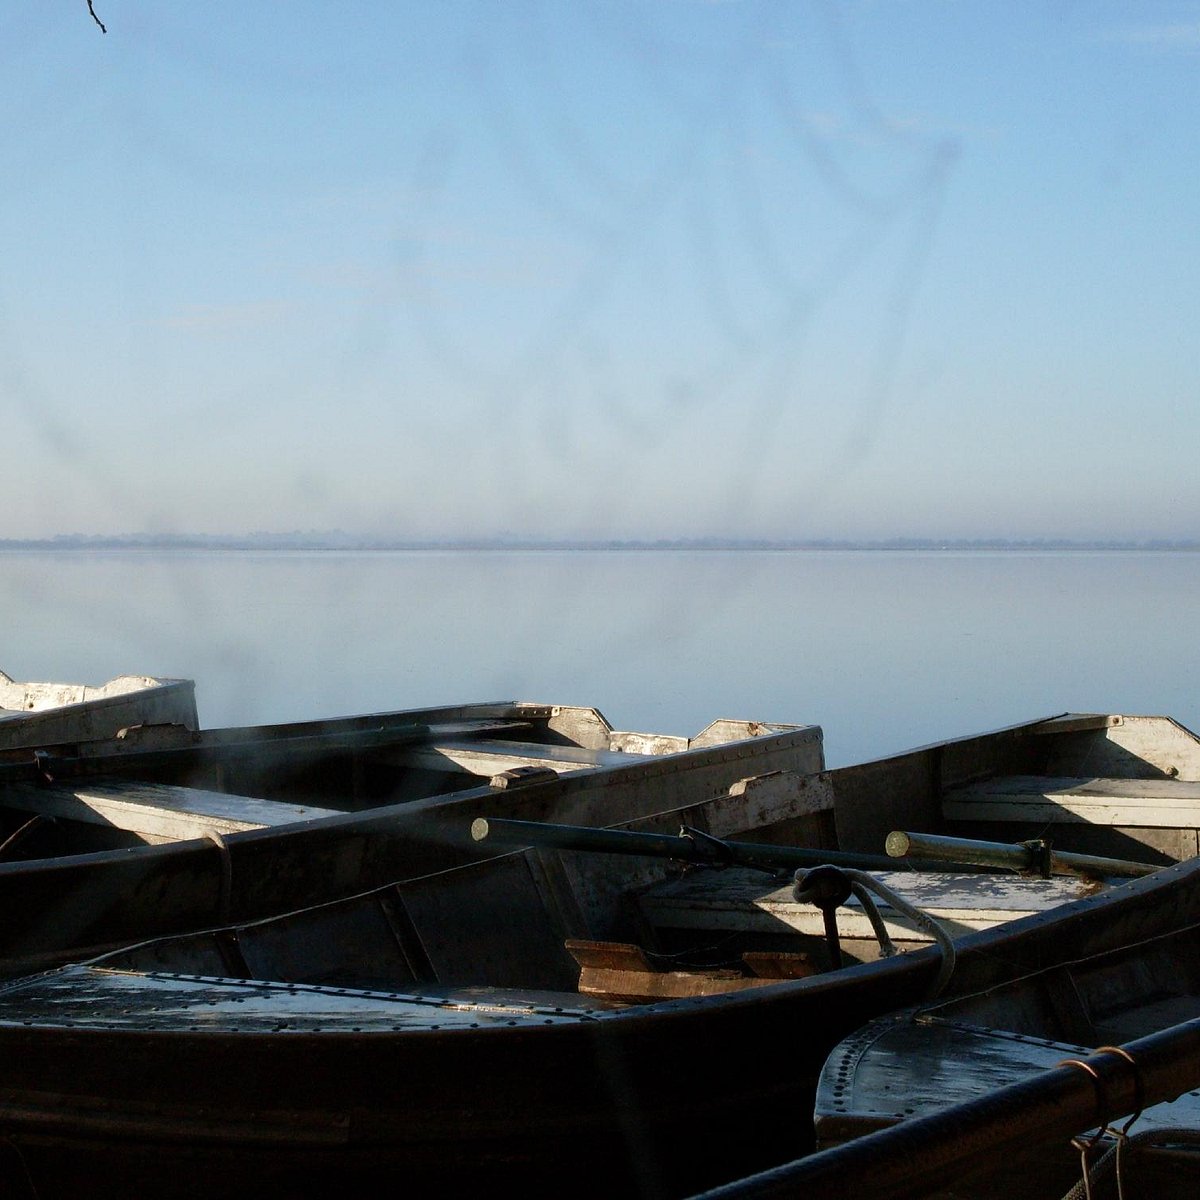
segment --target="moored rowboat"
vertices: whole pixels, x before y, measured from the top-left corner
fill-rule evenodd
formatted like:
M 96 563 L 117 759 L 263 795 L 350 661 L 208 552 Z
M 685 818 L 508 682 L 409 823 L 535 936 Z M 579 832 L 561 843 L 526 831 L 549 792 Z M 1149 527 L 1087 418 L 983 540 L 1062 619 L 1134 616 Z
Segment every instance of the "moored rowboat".
M 776 770 L 815 772 L 823 765 L 820 727 L 718 719 L 693 737 L 616 730 L 596 708 L 500 701 L 244 728 L 197 729 L 178 723 L 137 725 L 110 738 L 0 751 L 0 976 L 20 974 L 153 936 L 257 918 L 348 896 L 403 876 L 437 871 L 481 856 L 468 839 L 417 838 L 407 829 L 452 804 L 471 816 L 496 813 L 594 823 L 621 821 L 721 789 L 747 773 Z

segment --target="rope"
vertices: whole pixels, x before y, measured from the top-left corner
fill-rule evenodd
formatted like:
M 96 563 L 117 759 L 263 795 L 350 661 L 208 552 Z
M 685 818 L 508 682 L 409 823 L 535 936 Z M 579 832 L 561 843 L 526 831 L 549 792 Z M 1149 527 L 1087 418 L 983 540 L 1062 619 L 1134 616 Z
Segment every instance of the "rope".
M 866 911 L 880 944 L 881 951 L 886 958 L 898 952 L 888 936 L 875 902 L 868 892 L 873 892 L 894 909 L 906 916 L 932 937 L 941 949 L 942 959 L 938 974 L 929 994 L 929 998 L 934 998 L 942 992 L 952 975 L 956 961 L 956 951 L 952 937 L 940 923 L 867 872 L 854 869 L 843 869 Z
M 1082 1189 L 1081 1195 L 1084 1200 L 1092 1200 L 1092 1185 L 1096 1168 L 1089 1166 L 1089 1156 L 1102 1137 L 1110 1131 L 1107 1126 L 1102 1125 L 1087 1138 L 1077 1137 L 1072 1139 L 1071 1145 L 1079 1151 L 1081 1167 L 1081 1180 L 1077 1187 Z M 1070 1066 L 1083 1071 L 1091 1078 L 1095 1092 L 1097 1111 L 1102 1113 L 1107 1111 L 1106 1090 L 1104 1081 L 1093 1065 L 1081 1059 L 1066 1059 L 1059 1062 L 1058 1066 Z M 1106 1152 L 1098 1163 L 1102 1162 L 1107 1163 L 1108 1153 Z
M 26 821 L 0 844 L 0 860 L 4 859 L 8 851 L 14 847 L 36 828 L 50 820 L 51 819 L 39 814 L 33 816 Z
M 1110 1131 L 1116 1139 L 1089 1169 L 1085 1158 L 1082 1178 L 1063 1196 L 1061 1200 L 1091 1200 L 1093 1184 L 1098 1185 L 1115 1172 L 1118 1198 L 1123 1196 L 1122 1169 L 1129 1152 L 1173 1145 L 1200 1145 L 1200 1129 L 1147 1129 L 1137 1134 Z M 1088 1140 L 1087 1147 L 1089 1151 L 1100 1134 Z
M 934 919 L 866 871 L 846 867 L 830 868 L 803 868 L 796 871 L 794 893 L 798 899 L 803 899 L 803 878 L 814 870 L 833 869 L 840 873 L 847 882 L 851 893 L 858 898 L 877 938 L 883 958 L 895 956 L 898 952 L 889 935 L 872 893 L 911 920 L 937 943 L 941 950 L 941 963 L 937 977 L 929 994 L 929 999 L 938 996 L 946 986 L 955 967 L 956 952 L 952 937 L 947 930 Z
M 851 893 L 857 897 L 870 921 L 883 957 L 892 957 L 899 953 L 886 929 L 886 925 L 867 887 L 859 880 L 851 880 Z
M 1075 1137 L 1071 1144 L 1080 1151 L 1081 1179 L 1062 1200 L 1091 1200 L 1093 1184 L 1102 1182 L 1108 1175 L 1114 1173 L 1118 1200 L 1124 1200 L 1124 1161 L 1130 1150 L 1156 1145 L 1189 1144 L 1200 1145 L 1200 1130 L 1182 1129 L 1152 1129 L 1131 1135 L 1130 1130 L 1143 1114 L 1145 1095 L 1144 1086 L 1137 1061 L 1129 1051 L 1121 1046 L 1105 1045 L 1096 1049 L 1094 1055 L 1109 1054 L 1122 1058 L 1132 1072 L 1135 1092 L 1135 1109 L 1118 1131 L 1110 1125 L 1101 1125 L 1088 1137 Z M 1105 1081 L 1091 1063 L 1076 1059 L 1065 1059 L 1057 1065 L 1079 1068 L 1092 1077 L 1099 1113 L 1108 1112 L 1108 1105 Z M 1093 1164 L 1089 1166 L 1089 1156 L 1105 1134 L 1115 1140 Z
M 28 1187 L 28 1195 L 36 1200 L 40 1194 L 22 1148 L 19 1144 L 7 1135 L 0 1138 L 0 1142 L 13 1153 L 24 1177 L 24 1180 Z

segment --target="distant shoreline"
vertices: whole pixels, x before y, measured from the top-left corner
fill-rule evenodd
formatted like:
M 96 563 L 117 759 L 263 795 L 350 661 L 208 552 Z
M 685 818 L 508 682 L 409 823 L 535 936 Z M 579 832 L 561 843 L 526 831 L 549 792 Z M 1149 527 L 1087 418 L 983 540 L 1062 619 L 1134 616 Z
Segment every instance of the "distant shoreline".
M 1037 539 L 944 539 L 940 538 L 828 539 L 672 538 L 654 539 L 548 539 L 509 537 L 438 539 L 394 539 L 361 537 L 339 533 L 254 534 L 246 535 L 64 535 L 35 539 L 0 539 L 0 551 L 93 551 L 154 550 L 287 552 L 298 551 L 416 552 L 421 551 L 585 551 L 589 552 L 672 551 L 965 551 L 1200 551 L 1200 539 L 1095 540 Z

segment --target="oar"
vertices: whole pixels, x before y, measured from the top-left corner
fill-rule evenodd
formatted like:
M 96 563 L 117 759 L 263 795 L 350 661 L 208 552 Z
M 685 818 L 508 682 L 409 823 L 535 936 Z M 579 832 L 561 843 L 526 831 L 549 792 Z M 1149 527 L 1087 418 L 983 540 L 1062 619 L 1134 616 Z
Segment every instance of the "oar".
M 1160 866 L 1136 862 L 1053 850 L 1047 842 L 1041 840 L 1014 844 L 901 831 L 892 831 L 887 838 L 884 846 L 889 856 L 899 859 L 917 856 L 924 860 L 965 862 L 993 868 L 1046 874 L 1079 875 L 1098 877 L 1139 877 L 1154 873 Z
M 574 826 L 499 818 L 476 818 L 471 824 L 471 836 L 475 842 L 490 841 L 506 847 L 547 847 L 571 850 L 668 858 L 710 865 L 734 865 L 775 872 L 825 865 L 842 866 L 865 870 L 895 870 L 898 864 L 890 857 L 841 851 L 728 841 L 685 827 L 679 835 Z M 921 864 L 908 860 L 902 865 L 916 868 Z M 946 862 L 938 862 L 936 870 L 948 870 Z

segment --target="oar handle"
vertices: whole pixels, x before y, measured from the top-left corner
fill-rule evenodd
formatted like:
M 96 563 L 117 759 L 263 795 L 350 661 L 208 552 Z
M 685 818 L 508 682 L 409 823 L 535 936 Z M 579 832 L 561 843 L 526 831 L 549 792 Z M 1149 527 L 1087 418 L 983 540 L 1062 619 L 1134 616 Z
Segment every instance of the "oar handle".
M 884 842 L 887 854 L 894 858 L 918 857 L 925 860 L 967 862 L 989 867 L 1024 872 L 1040 870 L 1044 864 L 1052 874 L 1132 878 L 1151 874 L 1160 868 L 1151 864 L 1052 850 L 1044 843 L 1037 846 L 1027 843 L 1005 843 L 904 831 L 892 831 Z

